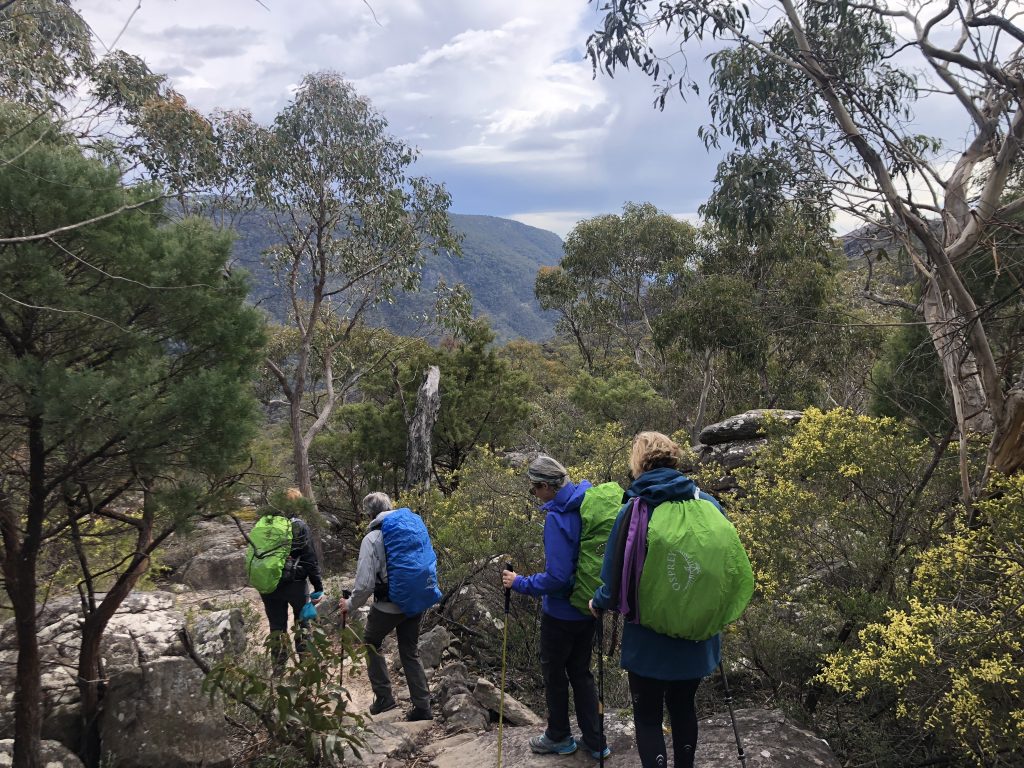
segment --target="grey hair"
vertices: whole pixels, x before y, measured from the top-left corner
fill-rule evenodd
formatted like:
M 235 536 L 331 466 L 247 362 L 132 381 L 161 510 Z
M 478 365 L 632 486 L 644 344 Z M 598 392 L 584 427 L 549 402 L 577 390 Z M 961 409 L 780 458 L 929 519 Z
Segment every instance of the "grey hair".
M 382 492 L 375 492 L 369 494 L 363 498 L 361 505 L 364 513 L 374 518 L 382 512 L 393 509 L 393 505 L 389 496 Z
M 537 483 L 544 483 L 555 488 L 564 487 L 569 481 L 569 476 L 565 467 L 553 458 L 544 454 L 540 454 L 529 465 L 527 474 L 531 481 Z

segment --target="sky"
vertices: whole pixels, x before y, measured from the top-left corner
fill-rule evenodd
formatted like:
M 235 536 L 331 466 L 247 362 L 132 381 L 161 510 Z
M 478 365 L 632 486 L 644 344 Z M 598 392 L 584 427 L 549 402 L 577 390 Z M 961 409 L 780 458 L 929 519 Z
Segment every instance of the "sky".
M 629 71 L 595 77 L 585 54 L 586 39 L 601 19 L 594 5 L 582 0 L 173 0 L 80 0 L 76 5 L 104 47 L 118 47 L 143 57 L 153 70 L 168 75 L 174 88 L 201 110 L 245 108 L 266 123 L 286 104 L 304 74 L 328 69 L 341 73 L 387 118 L 392 133 L 421 150 L 414 172 L 444 183 L 453 196 L 452 212 L 508 217 L 565 236 L 580 219 L 619 211 L 626 201 L 649 202 L 678 217 L 696 221 L 696 210 L 709 194 L 720 152 L 707 152 L 696 130 L 709 119 L 703 98 L 671 99 L 663 113 L 654 108 L 653 84 L 639 72 Z M 697 49 L 689 60 L 691 71 L 704 71 L 703 54 Z

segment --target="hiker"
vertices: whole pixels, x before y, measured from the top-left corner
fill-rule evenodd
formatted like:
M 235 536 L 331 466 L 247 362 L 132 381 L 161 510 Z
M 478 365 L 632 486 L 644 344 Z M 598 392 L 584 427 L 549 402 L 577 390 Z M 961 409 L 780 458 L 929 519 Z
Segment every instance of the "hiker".
M 380 652 L 384 638 L 392 631 L 396 632 L 399 653 L 413 706 L 405 715 L 407 721 L 433 720 L 426 676 L 420 660 L 418 645 L 423 611 L 440 600 L 441 593 L 437 586 L 436 561 L 427 530 L 421 519 L 407 508 L 395 509 L 388 495 L 376 491 L 362 499 L 362 510 L 371 520 L 368 531 L 361 543 L 354 586 L 348 599 L 342 598 L 338 607 L 345 615 L 360 608 L 373 594 L 374 600 L 365 625 L 364 643 L 371 648 L 367 656 L 367 670 L 374 696 L 369 712 L 374 715 L 397 708 L 385 659 Z
M 323 599 L 323 585 L 319 565 L 310 530 L 297 513 L 307 514 L 312 506 L 299 489 L 293 487 L 271 498 L 270 507 L 257 523 L 250 535 L 251 541 L 264 557 L 254 557 L 254 548 L 251 544 L 247 562 L 251 583 L 259 589 L 270 628 L 269 642 L 275 673 L 282 671 L 289 655 L 289 643 L 287 634 L 289 605 L 292 610 L 295 622 L 301 629 L 296 635 L 296 652 L 301 655 L 305 650 L 304 634 L 309 622 L 299 617 L 307 601 L 307 580 L 312 584 L 313 591 L 308 598 L 315 606 Z M 261 563 L 268 565 L 265 576 L 259 573 Z M 261 577 L 269 580 L 262 584 L 257 583 Z M 273 543 L 275 535 L 281 543 Z
M 597 692 L 590 666 L 596 623 L 593 617 L 573 606 L 569 600 L 581 535 L 580 507 L 591 483 L 585 480 L 577 484 L 572 483 L 564 466 L 549 456 L 541 454 L 529 465 L 527 473 L 530 484 L 530 493 L 541 503 L 546 515 L 544 530 L 545 571 L 526 577 L 509 570 L 502 571 L 502 586 L 523 594 L 542 597 L 542 614 L 540 636 L 540 658 L 544 680 L 548 716 L 546 732 L 529 740 L 531 751 L 540 754 L 572 754 L 579 747 L 571 732 L 569 717 L 569 685 L 572 686 L 576 714 L 584 745 L 595 759 L 610 754 L 600 722 Z
M 676 768 L 692 768 L 697 740 L 696 692 L 701 679 L 714 671 L 720 661 L 721 641 L 719 633 L 699 642 L 669 636 L 637 623 L 627 614 L 621 641 L 621 667 L 628 672 L 638 750 L 643 768 L 667 765 L 666 746 L 663 733 L 663 709 L 666 704 L 670 715 Z M 721 513 L 721 506 L 713 497 L 698 490 L 694 483 L 677 469 L 681 454 L 677 445 L 665 435 L 657 432 L 641 432 L 634 439 L 629 464 L 633 481 L 624 496 L 628 501 L 639 497 L 645 501 L 652 520 L 662 503 L 700 499 L 712 503 Z M 605 549 L 601 584 L 591 602 L 591 610 L 597 617 L 602 609 L 618 610 L 611 585 L 618 583 L 616 552 L 623 520 L 631 502 L 627 501 L 620 511 Z M 666 584 L 665 595 L 674 595 L 675 584 Z M 667 610 L 677 611 L 669 596 Z M 674 572 L 666 570 L 666 583 Z M 687 567 L 681 563 L 678 567 L 681 572 Z M 628 599 L 636 600 L 637 591 Z

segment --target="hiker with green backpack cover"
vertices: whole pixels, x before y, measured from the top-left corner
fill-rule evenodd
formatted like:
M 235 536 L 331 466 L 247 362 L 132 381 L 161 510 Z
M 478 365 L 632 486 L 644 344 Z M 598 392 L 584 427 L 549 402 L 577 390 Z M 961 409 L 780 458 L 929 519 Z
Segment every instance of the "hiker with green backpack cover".
M 287 633 L 289 607 L 293 610 L 294 621 L 304 629 L 309 621 L 302 616 L 307 601 L 315 606 L 323 599 L 323 587 L 318 559 L 313 544 L 312 535 L 305 521 L 300 516 L 308 516 L 313 510 L 312 503 L 305 499 L 296 487 L 272 494 L 268 505 L 248 536 L 246 564 L 249 581 L 261 594 L 270 630 L 269 640 L 275 671 L 280 672 L 286 664 L 289 652 Z M 302 630 L 296 637 L 296 653 L 305 652 Z M 312 584 L 313 592 L 307 596 L 307 580 Z
M 628 672 L 638 750 L 643 768 L 668 765 L 662 722 L 666 704 L 671 720 L 676 768 L 692 768 L 697 742 L 696 692 L 701 680 L 714 672 L 721 659 L 720 630 L 740 616 L 753 592 L 753 577 L 749 562 L 734 529 L 717 502 L 677 469 L 681 453 L 673 440 L 658 432 L 641 432 L 634 440 L 629 466 L 634 477 L 606 544 L 600 584 L 590 605 L 596 617 L 601 610 L 614 610 L 624 615 L 621 666 Z
M 595 759 L 609 753 L 600 724 L 596 686 L 590 669 L 595 622 L 587 610 L 586 595 L 574 601 L 572 596 L 584 522 L 580 511 L 593 486 L 587 481 L 571 482 L 566 468 L 550 456 L 540 455 L 529 466 L 530 493 L 542 504 L 546 515 L 544 529 L 545 570 L 526 577 L 506 569 L 502 574 L 503 586 L 516 592 L 542 598 L 540 653 L 548 715 L 545 733 L 530 739 L 530 748 L 538 754 L 571 754 L 579 748 L 571 732 L 569 716 L 569 688 L 571 684 L 583 745 Z

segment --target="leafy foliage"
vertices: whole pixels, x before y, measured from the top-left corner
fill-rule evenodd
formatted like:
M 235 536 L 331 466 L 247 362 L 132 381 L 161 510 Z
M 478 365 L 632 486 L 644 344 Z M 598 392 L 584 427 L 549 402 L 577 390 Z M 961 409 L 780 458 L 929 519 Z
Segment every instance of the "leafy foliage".
M 839 691 L 853 693 L 858 700 L 892 697 L 897 717 L 916 728 L 934 733 L 980 765 L 996 764 L 1017 749 L 1024 739 L 1024 585 L 1024 476 L 997 479 L 992 497 L 978 504 L 979 523 L 968 527 L 962 520 L 920 556 L 908 604 L 888 610 L 883 620 L 872 622 L 862 631 L 858 648 L 832 654 L 821 678 Z
M 263 728 L 272 743 L 268 751 L 264 744 L 264 756 L 273 755 L 276 764 L 319 765 L 339 761 L 348 753 L 360 757 L 359 747 L 364 746 L 358 730 L 364 723 L 363 716 L 349 708 L 350 694 L 339 682 L 338 672 L 348 657 L 354 658 L 355 637 L 347 631 L 340 643 L 314 621 L 306 634 L 307 652 L 293 657 L 293 663 L 278 676 L 268 674 L 268 658 L 246 659 L 224 658 L 210 670 L 204 681 L 204 690 L 212 697 L 219 695 L 244 706 Z

